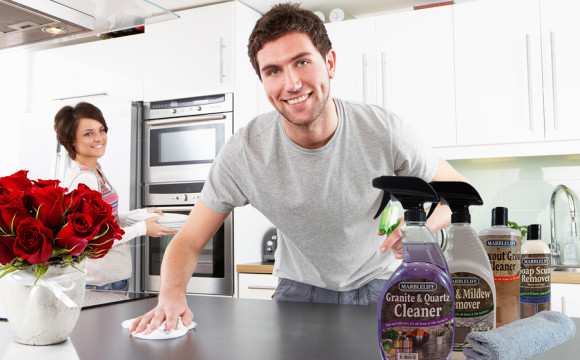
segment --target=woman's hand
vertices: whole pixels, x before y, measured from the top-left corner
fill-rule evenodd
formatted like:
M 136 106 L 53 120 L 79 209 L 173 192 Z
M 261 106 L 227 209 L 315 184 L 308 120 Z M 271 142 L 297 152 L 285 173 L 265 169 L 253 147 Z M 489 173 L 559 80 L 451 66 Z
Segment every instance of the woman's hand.
M 391 249 L 395 258 L 398 259 L 402 259 L 403 255 L 402 237 L 402 233 L 400 229 L 404 224 L 404 220 L 400 218 L 400 222 L 396 229 L 392 231 L 390 235 L 388 236 L 380 247 L 380 252 L 384 253 L 389 249 Z M 379 232 L 379 235 L 384 235 L 384 234 Z
M 165 227 L 157 223 L 160 217 L 156 216 L 145 220 L 146 226 L 146 235 L 152 237 L 159 237 L 173 234 L 177 233 L 178 230 Z
M 165 214 L 159 209 L 155 207 L 148 207 L 150 208 L 146 208 L 148 214 L 149 213 L 156 213 L 162 216 Z

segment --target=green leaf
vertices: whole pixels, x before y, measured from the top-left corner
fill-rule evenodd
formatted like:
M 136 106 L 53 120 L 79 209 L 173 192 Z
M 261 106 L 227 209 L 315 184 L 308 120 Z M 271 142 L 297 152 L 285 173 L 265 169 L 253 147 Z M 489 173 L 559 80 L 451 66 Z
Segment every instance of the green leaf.
M 34 284 L 35 286 L 36 284 L 36 283 L 47 271 L 49 267 L 47 264 L 37 264 L 36 267 L 35 272 L 36 280 Z

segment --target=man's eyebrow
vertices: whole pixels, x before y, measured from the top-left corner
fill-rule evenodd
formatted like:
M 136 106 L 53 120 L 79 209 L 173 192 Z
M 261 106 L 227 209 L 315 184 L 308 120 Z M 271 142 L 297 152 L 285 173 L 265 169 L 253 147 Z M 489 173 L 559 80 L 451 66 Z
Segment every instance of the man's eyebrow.
M 296 54 L 293 58 L 292 56 L 291 61 L 295 61 L 305 56 L 309 56 L 312 55 L 312 52 L 307 51 Z M 278 65 L 271 64 L 267 64 L 260 68 L 261 72 L 264 72 L 269 69 L 278 67 L 276 66 Z

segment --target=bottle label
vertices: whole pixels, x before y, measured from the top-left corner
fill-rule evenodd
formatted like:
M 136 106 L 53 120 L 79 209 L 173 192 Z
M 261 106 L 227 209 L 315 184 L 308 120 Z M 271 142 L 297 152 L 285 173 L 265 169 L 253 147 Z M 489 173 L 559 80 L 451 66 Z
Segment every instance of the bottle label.
M 381 305 L 380 320 L 381 337 L 383 350 L 383 358 L 391 360 L 398 359 L 407 359 L 426 360 L 445 359 L 449 357 L 451 349 L 454 324 L 454 305 L 452 295 L 438 282 L 420 278 L 407 278 L 392 285 L 384 294 Z
M 521 242 L 520 238 L 515 238 L 509 235 L 494 235 L 490 236 L 481 236 L 480 239 L 486 249 L 487 253 L 494 276 L 494 282 L 506 282 L 517 281 L 520 277 L 521 255 Z
M 539 311 L 545 310 L 549 310 L 550 306 L 551 275 L 550 262 L 550 258 L 549 254 L 527 254 L 522 256 L 521 276 L 520 287 L 520 317 L 525 318 L 533 315 Z
M 493 299 L 493 293 L 490 284 L 478 275 L 466 272 L 457 272 L 451 274 L 454 291 L 455 303 L 455 334 L 453 348 L 454 351 L 462 351 L 463 348 L 471 347 L 465 339 L 468 333 L 472 331 L 487 331 L 493 329 L 495 316 L 495 309 Z

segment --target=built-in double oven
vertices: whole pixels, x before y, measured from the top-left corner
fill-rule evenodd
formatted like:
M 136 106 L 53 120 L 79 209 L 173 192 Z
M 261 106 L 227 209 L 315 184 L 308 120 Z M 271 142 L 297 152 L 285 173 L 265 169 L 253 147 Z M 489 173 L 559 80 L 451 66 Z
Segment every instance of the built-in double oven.
M 164 213 L 188 215 L 198 200 L 211 166 L 220 149 L 232 134 L 233 124 L 233 93 L 212 95 L 143 103 L 143 141 L 141 154 L 142 162 L 142 206 L 148 207 L 153 206 L 160 208 Z M 200 294 L 233 295 L 233 257 L 232 216 L 230 215 L 199 255 L 195 271 L 187 286 L 186 292 Z M 145 237 L 141 260 L 142 286 L 144 291 L 159 291 L 161 265 L 164 253 L 174 235 L 159 237 Z

